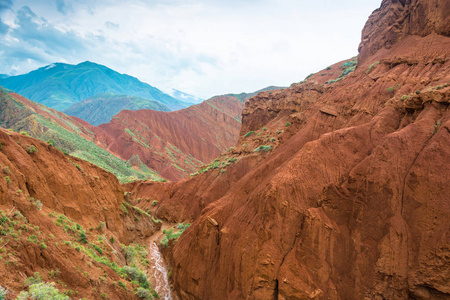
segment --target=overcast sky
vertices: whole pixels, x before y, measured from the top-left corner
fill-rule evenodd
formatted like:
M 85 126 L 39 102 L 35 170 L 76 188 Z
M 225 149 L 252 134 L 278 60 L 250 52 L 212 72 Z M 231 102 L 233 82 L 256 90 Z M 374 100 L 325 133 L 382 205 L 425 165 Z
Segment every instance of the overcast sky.
M 270 85 L 286 86 L 304 79 L 309 73 L 316 72 L 329 65 L 356 55 L 362 29 L 371 12 L 380 6 L 382 0 L 174 0 L 0 0 L 0 73 L 12 75 L 22 74 L 54 62 L 76 64 L 87 60 L 105 65 L 119 72 L 128 74 L 163 90 L 174 88 L 206 99 L 214 95 L 235 92 L 251 92 Z

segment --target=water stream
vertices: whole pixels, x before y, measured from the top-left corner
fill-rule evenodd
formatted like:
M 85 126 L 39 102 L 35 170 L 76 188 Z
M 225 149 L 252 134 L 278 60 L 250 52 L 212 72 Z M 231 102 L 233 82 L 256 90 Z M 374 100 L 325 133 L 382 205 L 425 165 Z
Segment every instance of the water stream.
M 168 278 L 167 268 L 155 240 L 150 241 L 149 251 L 150 249 L 149 257 L 151 268 L 151 272 L 153 272 L 152 276 L 155 281 L 154 288 L 158 293 L 161 299 L 168 300 L 175 300 L 173 297 Z

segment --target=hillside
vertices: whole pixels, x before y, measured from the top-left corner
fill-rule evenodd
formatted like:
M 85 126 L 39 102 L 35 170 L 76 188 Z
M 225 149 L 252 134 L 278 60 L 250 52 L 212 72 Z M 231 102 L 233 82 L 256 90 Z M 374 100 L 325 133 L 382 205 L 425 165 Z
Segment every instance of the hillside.
M 162 180 L 155 172 L 149 169 L 141 162 L 135 160 L 128 162 L 124 161 L 101 148 L 93 142 L 95 135 L 91 130 L 91 126 L 85 122 L 76 118 L 72 118 L 64 114 L 29 100 L 15 93 L 11 93 L 0 87 L 0 127 L 23 133 L 42 140 L 56 147 L 67 154 L 84 159 L 102 168 L 111 172 L 115 175 L 122 181 L 129 181 L 135 179 L 145 179 L 149 178 L 157 180 Z
M 222 154 L 216 162 L 191 179 L 173 183 L 157 183 L 135 182 L 124 186 L 135 197 L 146 197 L 150 195 L 159 201 L 157 209 L 141 202 L 141 209 L 149 209 L 160 218 L 176 221 L 194 221 L 177 242 L 170 243 L 164 252 L 172 267 L 174 288 L 183 299 L 450 299 L 449 281 L 450 251 L 448 240 L 450 232 L 449 182 L 450 132 L 450 2 L 446 0 L 422 0 L 404 1 L 384 0 L 380 8 L 373 13 L 362 32 L 362 42 L 357 57 L 333 65 L 284 90 L 260 93 L 245 104 L 239 141 L 236 147 Z
M 39 140 L 0 128 L 0 221 L 0 280 L 1 284 L 0 295 L 5 297 L 5 288 L 8 294 L 5 299 L 15 299 L 20 291 L 40 291 L 41 297 L 32 299 L 117 299 L 139 299 L 135 294 L 135 288 L 143 294 L 156 295 L 149 283 L 151 279 L 147 274 L 150 270 L 146 261 L 148 253 L 143 239 L 157 232 L 161 226 L 160 222 L 133 206 L 117 180 L 113 175 L 81 159 L 66 156 L 55 148 Z M 51 297 L 43 292 L 53 289 L 59 289 L 59 298 Z
M 74 104 L 96 95 L 107 93 L 123 95 L 129 95 L 159 102 L 173 110 L 184 108 L 189 106 L 190 104 L 180 101 L 162 92 L 156 88 L 140 81 L 138 79 L 125 74 L 121 74 L 113 70 L 101 65 L 86 61 L 77 65 L 73 65 L 61 63 L 56 63 L 22 75 L 0 78 L 0 85 L 12 90 L 36 102 L 43 104 L 48 107 L 61 111 L 68 108 Z
M 221 153 L 236 143 L 241 125 L 240 120 L 240 114 L 244 105 L 236 97 L 228 96 L 218 96 L 188 108 L 173 112 L 161 112 L 150 110 L 122 111 L 112 119 L 110 123 L 103 124 L 93 129 L 96 136 L 96 142 L 106 149 L 125 160 L 129 160 L 134 156 L 138 156 L 142 162 L 152 169 L 158 170 L 162 177 L 172 180 L 180 179 L 196 171 L 202 165 L 210 162 Z
M 100 94 L 74 104 L 63 112 L 71 116 L 77 117 L 95 126 L 109 122 L 113 116 L 126 109 L 129 110 L 150 109 L 158 111 L 169 111 L 169 108 L 159 102 L 126 95 Z

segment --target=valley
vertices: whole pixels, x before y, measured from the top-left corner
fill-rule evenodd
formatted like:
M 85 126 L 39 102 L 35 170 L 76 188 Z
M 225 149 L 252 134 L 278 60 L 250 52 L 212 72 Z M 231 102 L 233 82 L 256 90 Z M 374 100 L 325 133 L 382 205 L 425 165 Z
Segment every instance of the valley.
M 143 97 L 144 86 L 131 79 L 132 87 L 119 80 L 115 94 L 104 86 L 75 100 L 60 102 L 50 90 L 36 103 L 20 95 L 18 78 L 8 79 L 17 86 L 0 89 L 0 299 L 26 299 L 39 290 L 48 292 L 48 299 L 255 299 L 259 300 L 316 299 L 409 299 L 422 300 L 450 298 L 450 185 L 450 0 L 382 0 L 380 8 L 372 13 L 363 29 L 357 56 L 330 65 L 287 87 L 272 86 L 256 92 L 216 96 L 194 105 L 164 96 L 165 101 Z M 50 103 L 66 112 L 78 109 L 91 123 L 44 106 Z M 53 68 L 74 69 L 90 66 L 89 62 L 74 66 L 62 64 Z M 127 85 L 132 91 L 139 86 L 142 93 L 123 92 Z M 24 87 L 24 95 L 31 97 L 32 93 Z

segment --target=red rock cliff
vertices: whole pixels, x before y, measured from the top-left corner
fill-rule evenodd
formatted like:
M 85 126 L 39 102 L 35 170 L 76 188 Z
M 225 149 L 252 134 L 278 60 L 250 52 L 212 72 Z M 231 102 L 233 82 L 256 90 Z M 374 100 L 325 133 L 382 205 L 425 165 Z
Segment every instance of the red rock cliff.
M 171 250 L 169 258 L 173 267 L 173 281 L 182 299 L 450 299 L 450 243 L 449 168 L 450 146 L 450 40 L 448 32 L 449 1 L 384 1 L 381 8 L 371 16 L 364 30 L 358 65 L 355 71 L 331 84 L 325 84 L 314 76 L 305 82 L 276 93 L 262 93 L 250 100 L 245 106 L 240 140 L 235 152 L 239 160 L 225 168 L 225 173 L 216 169 L 175 184 L 135 184 L 126 187 L 137 195 L 155 195 L 160 201 L 160 207 L 154 212 L 163 217 L 181 221 L 185 219 L 195 220 Z M 240 151 L 249 143 L 253 145 L 267 134 L 268 142 L 275 141 L 267 151 Z M 333 66 L 332 70 L 346 68 L 340 63 Z

